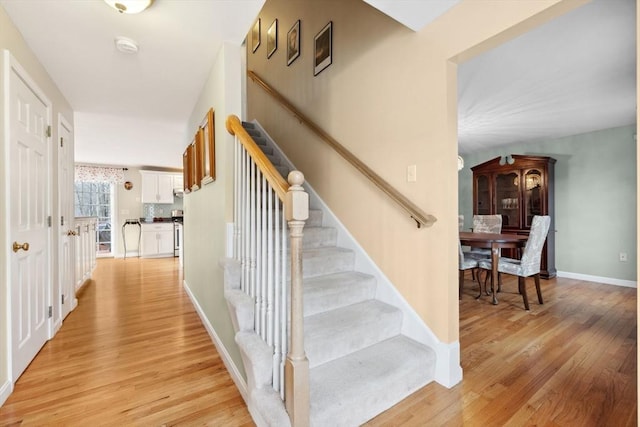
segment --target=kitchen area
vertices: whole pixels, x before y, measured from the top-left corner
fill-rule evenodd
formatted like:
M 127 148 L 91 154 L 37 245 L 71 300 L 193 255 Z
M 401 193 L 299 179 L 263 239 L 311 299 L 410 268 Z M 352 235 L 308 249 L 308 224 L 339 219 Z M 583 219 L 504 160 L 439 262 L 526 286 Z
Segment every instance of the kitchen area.
M 120 228 L 117 239 L 115 257 L 129 258 L 134 257 L 154 258 L 167 257 L 178 257 L 182 266 L 183 220 L 183 176 L 181 171 L 148 170 L 129 167 L 126 172 L 125 183 L 118 186 L 115 197 L 114 224 Z

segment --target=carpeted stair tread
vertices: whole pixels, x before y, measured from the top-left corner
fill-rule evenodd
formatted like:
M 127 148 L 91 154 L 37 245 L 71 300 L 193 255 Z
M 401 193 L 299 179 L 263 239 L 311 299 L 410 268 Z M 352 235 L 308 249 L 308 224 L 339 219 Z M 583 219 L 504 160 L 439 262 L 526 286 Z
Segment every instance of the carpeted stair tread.
M 396 404 L 434 379 L 435 365 L 435 354 L 433 350 L 402 335 L 394 337 L 344 357 L 316 367 L 310 370 L 311 426 L 322 427 L 326 426 L 347 427 L 360 425 Z
M 377 300 L 368 300 L 363 302 L 305 317 L 304 328 L 305 350 L 311 367 L 317 366 L 382 341 L 400 333 L 402 322 L 402 312 L 397 308 Z
M 309 278 L 304 281 L 304 296 L 303 300 L 305 317 L 307 316 L 361 302 L 375 297 L 376 287 L 376 279 L 370 275 L 354 271 L 350 271 Z

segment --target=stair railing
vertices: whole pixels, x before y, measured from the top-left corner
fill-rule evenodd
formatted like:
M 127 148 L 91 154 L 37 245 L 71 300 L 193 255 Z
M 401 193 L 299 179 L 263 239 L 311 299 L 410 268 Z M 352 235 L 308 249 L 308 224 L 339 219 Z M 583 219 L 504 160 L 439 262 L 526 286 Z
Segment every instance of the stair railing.
M 236 137 L 234 152 L 234 258 L 241 263 L 241 289 L 255 300 L 254 321 L 255 331 L 273 350 L 273 387 L 285 401 L 285 406 L 293 426 L 309 426 L 309 365 L 304 349 L 302 282 L 302 236 L 309 209 L 308 194 L 303 190 L 304 176 L 300 171 L 289 172 L 287 183 L 244 128 L 238 117 L 232 115 L 226 119 L 227 131 Z M 287 289 L 287 257 L 289 257 L 290 289 Z M 287 248 L 287 226 L 289 231 L 289 252 Z M 290 319 L 290 330 L 286 329 Z
M 277 101 L 280 105 L 292 114 L 303 124 L 341 155 L 347 161 L 370 180 L 375 185 L 395 202 L 415 220 L 418 228 L 425 226 L 430 226 L 437 221 L 434 216 L 427 214 L 376 173 L 341 144 L 327 133 L 318 125 L 299 110 L 281 94 L 262 79 L 253 71 L 249 70 L 247 73 L 250 78 Z

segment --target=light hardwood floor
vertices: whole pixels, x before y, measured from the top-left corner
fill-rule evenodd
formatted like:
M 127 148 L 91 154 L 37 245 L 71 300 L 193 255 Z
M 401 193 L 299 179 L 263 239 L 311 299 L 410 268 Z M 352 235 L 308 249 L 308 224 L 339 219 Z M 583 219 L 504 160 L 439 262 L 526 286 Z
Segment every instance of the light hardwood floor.
M 83 290 L 78 308 L 67 317 L 60 332 L 46 345 L 17 383 L 15 391 L 0 410 L 0 425 L 40 426 L 44 425 L 79 426 L 111 425 L 160 426 L 179 425 L 244 426 L 253 424 L 243 402 L 182 287 L 180 272 L 174 259 L 134 260 L 100 260 L 93 280 Z M 367 426 L 633 426 L 637 420 L 636 365 L 636 290 L 565 279 L 541 280 L 546 304 L 538 306 L 533 287 L 529 283 L 531 312 L 524 311 L 514 280 L 506 279 L 499 306 L 491 306 L 488 296 L 476 301 L 476 287 L 468 279 L 460 306 L 461 361 L 465 380 L 450 390 L 432 383 L 371 421 Z
M 14 392 L 0 410 L 0 425 L 47 426 L 151 426 L 174 425 L 249 426 L 253 424 L 243 400 L 232 381 L 182 286 L 182 279 L 177 259 L 131 259 L 100 259 L 92 281 L 81 290 L 78 307 L 66 318 L 58 334 L 46 344 L 16 384 Z

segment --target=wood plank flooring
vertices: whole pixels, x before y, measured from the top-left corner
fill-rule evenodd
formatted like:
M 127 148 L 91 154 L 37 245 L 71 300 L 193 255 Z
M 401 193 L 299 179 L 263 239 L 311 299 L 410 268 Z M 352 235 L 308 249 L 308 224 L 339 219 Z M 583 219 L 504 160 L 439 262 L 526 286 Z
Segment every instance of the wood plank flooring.
M 132 259 L 100 259 L 93 280 L 81 290 L 78 307 L 66 318 L 59 333 L 46 344 L 16 384 L 14 392 L 0 409 L 0 425 L 47 426 L 153 426 L 174 425 L 249 426 L 254 425 L 245 405 L 182 286 L 182 279 L 177 259 Z
M 248 426 L 253 424 L 242 400 L 182 287 L 180 270 L 174 259 L 142 260 L 135 258 L 124 260 L 100 259 L 93 281 L 84 288 L 78 308 L 67 317 L 61 330 L 42 350 L 17 383 L 15 391 L 0 410 L 0 426 L 105 426 L 201 426 Z M 538 305 L 533 287 L 529 281 L 531 312 L 525 312 L 514 279 L 506 279 L 499 306 L 491 306 L 489 296 L 476 301 L 477 288 L 468 279 L 460 306 L 461 361 L 464 372 L 464 381 L 451 389 L 432 383 L 371 421 L 366 426 L 633 426 L 637 419 L 637 379 L 636 290 L 567 279 L 541 280 L 546 304 Z
M 460 305 L 460 335 L 463 381 L 449 390 L 437 384 L 430 384 L 368 423 L 367 426 L 604 426 L 637 426 L 637 334 L 636 289 L 565 279 L 540 280 L 545 305 L 538 305 L 532 278 L 527 281 L 531 312 L 524 311 L 522 298 L 517 292 L 517 281 L 506 276 L 498 307 L 491 305 L 488 295 L 476 301 L 477 287 L 468 277 Z

